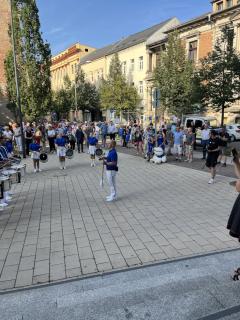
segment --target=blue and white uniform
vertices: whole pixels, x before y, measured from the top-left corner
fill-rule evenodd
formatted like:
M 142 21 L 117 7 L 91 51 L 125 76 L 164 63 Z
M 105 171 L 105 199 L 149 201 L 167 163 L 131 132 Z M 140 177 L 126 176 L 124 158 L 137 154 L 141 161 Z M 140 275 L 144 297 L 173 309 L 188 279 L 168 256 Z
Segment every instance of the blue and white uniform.
M 37 143 L 31 143 L 29 147 L 29 148 L 31 152 L 31 158 L 34 160 L 39 160 L 40 158 L 40 150 L 41 146 Z
M 118 170 L 118 166 L 117 165 L 118 161 L 118 157 L 117 152 L 114 147 L 114 149 L 111 149 L 108 154 L 106 160 L 106 171 L 107 179 L 110 189 L 110 195 L 111 196 L 107 197 L 107 201 L 111 201 L 115 199 L 116 199 L 117 194 L 116 191 L 116 174 Z M 113 164 L 109 164 L 107 163 L 115 163 Z
M 65 157 L 66 155 L 66 150 L 65 145 L 66 143 L 65 138 L 61 137 L 62 138 L 57 138 L 55 141 L 56 146 L 57 144 L 57 153 L 58 157 Z

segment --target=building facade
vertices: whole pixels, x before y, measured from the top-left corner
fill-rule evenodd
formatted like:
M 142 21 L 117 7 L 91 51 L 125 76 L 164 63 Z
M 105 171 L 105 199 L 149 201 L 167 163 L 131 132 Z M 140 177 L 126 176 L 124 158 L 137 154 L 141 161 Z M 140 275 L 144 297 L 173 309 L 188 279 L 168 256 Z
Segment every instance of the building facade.
M 52 57 L 51 74 L 51 83 L 53 91 L 56 91 L 64 87 L 64 80 L 65 76 L 68 76 L 71 82 L 74 82 L 77 69 L 81 58 L 92 52 L 96 50 L 95 48 L 77 43 L 72 46 Z
M 164 32 L 171 28 L 176 27 L 179 23 L 179 19 L 173 18 L 145 30 L 129 36 L 115 43 L 100 49 L 80 59 L 80 66 L 85 73 L 88 80 L 93 83 L 98 87 L 102 78 L 106 78 L 108 74 L 111 61 L 115 53 L 117 53 L 122 64 L 122 71 L 128 82 L 136 87 L 142 100 L 138 108 L 138 117 L 144 121 L 152 116 L 152 112 L 148 107 L 149 94 L 146 82 L 146 76 L 149 69 L 151 58 L 152 58 L 147 47 L 147 43 L 152 41 L 157 37 L 165 37 Z M 109 118 L 109 114 L 104 114 L 107 119 Z M 114 105 L 109 107 L 114 110 Z
M 235 32 L 234 45 L 235 49 L 240 53 L 240 0 L 212 0 L 212 11 L 179 25 L 174 28 L 167 30 L 166 35 L 176 30 L 177 30 L 185 48 L 187 57 L 191 60 L 198 66 L 201 59 L 213 50 L 216 41 L 221 33 L 221 30 L 223 26 L 231 24 Z M 240 122 L 240 102 L 238 101 L 225 110 L 225 123 Z M 148 49 L 152 54 L 152 63 L 151 70 L 155 68 L 157 59 L 159 53 L 166 45 L 167 38 L 161 39 L 152 44 L 148 44 Z M 212 110 L 208 110 L 207 115 L 216 116 L 220 121 L 220 113 Z M 149 90 L 151 90 L 152 85 L 152 75 L 150 71 L 147 76 Z M 149 101 L 149 108 L 151 104 Z

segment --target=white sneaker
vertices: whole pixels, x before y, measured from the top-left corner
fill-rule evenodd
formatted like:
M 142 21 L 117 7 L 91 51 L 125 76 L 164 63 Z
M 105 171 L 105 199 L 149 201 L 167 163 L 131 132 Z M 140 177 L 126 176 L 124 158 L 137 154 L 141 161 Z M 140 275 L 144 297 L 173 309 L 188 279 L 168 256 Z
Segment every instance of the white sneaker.
M 4 207 L 8 206 L 8 204 L 4 202 L 5 203 L 1 203 L 0 206 Z
M 34 169 L 34 173 L 38 172 L 36 171 L 38 170 Z
M 116 195 L 114 196 L 108 196 L 106 197 L 106 201 L 111 201 L 116 200 Z
M 40 169 L 37 170 L 38 172 L 42 172 L 42 170 Z
M 214 179 L 212 178 L 211 178 L 208 183 L 209 184 L 213 184 L 214 183 Z
M 12 197 L 8 196 L 6 197 L 6 201 L 11 201 L 12 199 Z

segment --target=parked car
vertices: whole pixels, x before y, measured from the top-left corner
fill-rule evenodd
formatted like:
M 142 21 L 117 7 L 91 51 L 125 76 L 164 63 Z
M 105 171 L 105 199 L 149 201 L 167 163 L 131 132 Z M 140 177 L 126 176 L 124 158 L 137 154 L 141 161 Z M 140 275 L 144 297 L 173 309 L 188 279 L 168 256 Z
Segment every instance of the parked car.
M 230 139 L 232 142 L 238 140 L 240 140 L 240 125 L 238 124 L 228 124 L 230 125 L 226 125 L 226 129 L 230 137 Z

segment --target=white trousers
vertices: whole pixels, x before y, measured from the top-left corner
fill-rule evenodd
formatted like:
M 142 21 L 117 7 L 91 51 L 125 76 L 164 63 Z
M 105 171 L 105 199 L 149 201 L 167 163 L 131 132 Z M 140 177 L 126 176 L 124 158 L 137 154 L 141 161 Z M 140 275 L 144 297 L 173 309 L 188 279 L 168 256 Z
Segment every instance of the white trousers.
M 110 189 L 110 196 L 112 197 L 116 197 L 116 171 L 114 170 L 106 170 L 107 179 Z

